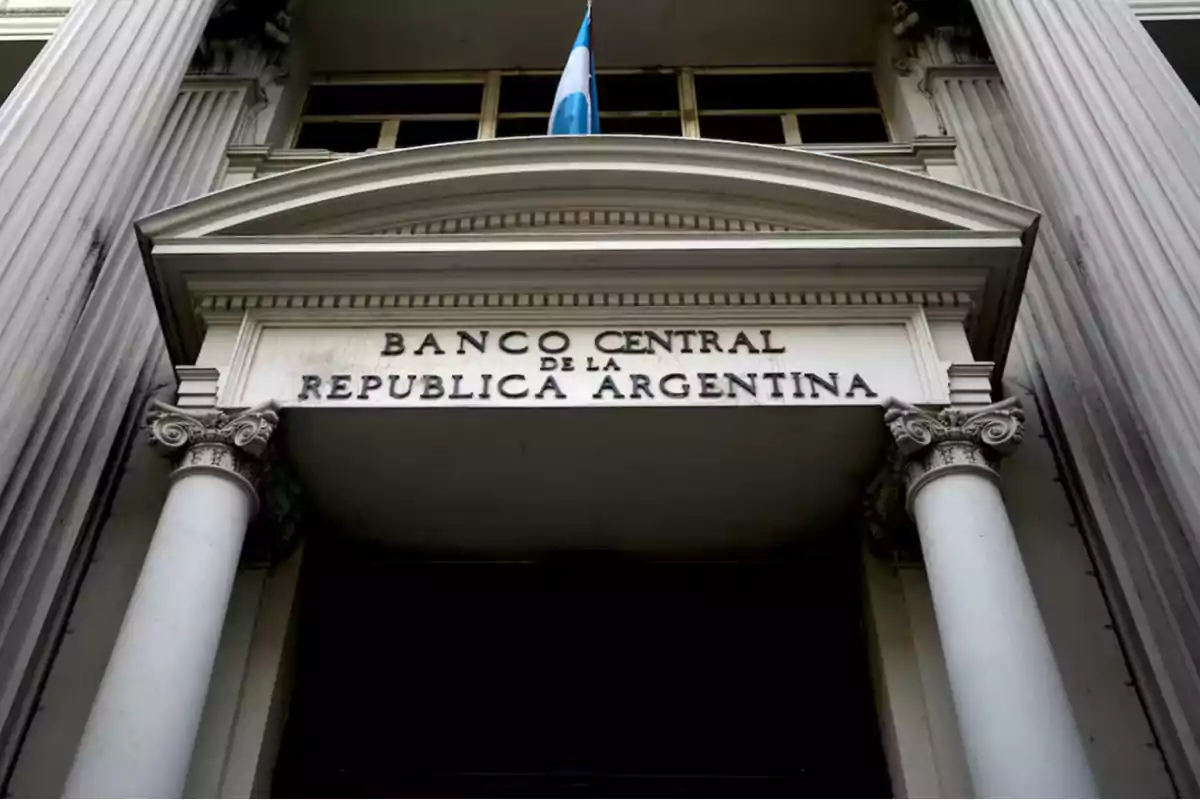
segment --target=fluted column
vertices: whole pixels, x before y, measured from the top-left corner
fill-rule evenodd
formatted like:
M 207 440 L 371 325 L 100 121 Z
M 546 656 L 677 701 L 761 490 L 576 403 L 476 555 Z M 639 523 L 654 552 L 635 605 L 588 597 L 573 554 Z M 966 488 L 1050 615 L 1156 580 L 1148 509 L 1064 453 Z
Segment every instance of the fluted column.
M 0 109 L 0 295 L 0 487 L 7 483 L 51 376 L 106 257 L 129 226 L 132 198 L 145 173 L 151 150 L 215 0 L 77 0 L 58 32 L 51 38 Z
M 918 529 L 954 704 L 975 793 L 984 797 L 1091 797 L 1096 789 L 1054 656 L 1022 561 L 999 487 L 996 461 L 1016 448 L 1022 437 L 1023 415 L 1015 399 L 973 410 L 950 408 L 934 414 L 892 399 L 884 416 L 903 461 L 907 505 Z
M 1200 527 L 1200 403 L 1200 213 L 1200 108 L 1124 0 L 974 0 L 973 4 L 1008 89 L 1014 113 L 1033 158 L 1038 189 L 1058 233 L 1070 270 L 1076 272 L 1094 307 L 1079 309 L 1114 351 L 1121 383 L 1129 387 L 1137 426 L 1122 435 L 1145 439 L 1156 469 L 1167 484 L 1169 502 L 1181 518 L 1192 545 L 1179 551 L 1182 563 L 1163 562 L 1161 569 L 1195 572 Z M 1196 630 L 1198 614 L 1181 601 L 1170 625 L 1180 631 Z M 1193 732 L 1185 732 L 1194 774 L 1200 761 Z M 1164 550 L 1159 543 L 1147 551 Z
M 6 483 L 0 484 L 0 771 L 8 772 L 18 751 L 25 766 L 15 768 L 8 790 L 15 795 L 38 793 L 37 776 L 47 774 L 32 767 L 28 754 L 37 748 L 43 721 L 33 721 L 35 697 L 47 674 L 50 651 L 57 647 L 58 599 L 70 596 L 80 573 L 73 565 L 91 549 L 96 509 L 105 505 L 110 461 L 125 451 L 147 395 L 170 375 L 156 312 L 131 224 L 109 251 L 78 317 L 26 435 L 26 441 Z M 129 213 L 136 218 L 210 191 L 231 138 L 255 81 L 208 77 L 185 81 L 161 128 Z M 72 652 L 68 639 L 61 652 Z
M 66 797 L 179 797 L 183 790 L 247 527 L 257 504 L 256 482 L 265 468 L 262 458 L 279 419 L 272 405 L 241 412 L 189 411 L 159 404 L 151 419 L 151 441 L 180 457 L 152 542 L 83 734 L 65 790 Z

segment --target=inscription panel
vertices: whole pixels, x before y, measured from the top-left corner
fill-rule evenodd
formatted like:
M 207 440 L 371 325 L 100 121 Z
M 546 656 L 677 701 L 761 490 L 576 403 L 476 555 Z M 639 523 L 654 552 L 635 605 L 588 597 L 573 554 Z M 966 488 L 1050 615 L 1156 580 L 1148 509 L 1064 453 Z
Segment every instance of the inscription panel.
M 221 399 L 224 405 L 249 405 L 269 399 L 295 406 L 434 406 L 751 405 L 875 405 L 888 395 L 944 403 L 946 377 L 930 367 L 931 343 L 923 342 L 911 319 L 863 323 L 692 325 L 679 324 L 539 325 L 535 324 L 316 326 L 246 321 L 230 379 Z

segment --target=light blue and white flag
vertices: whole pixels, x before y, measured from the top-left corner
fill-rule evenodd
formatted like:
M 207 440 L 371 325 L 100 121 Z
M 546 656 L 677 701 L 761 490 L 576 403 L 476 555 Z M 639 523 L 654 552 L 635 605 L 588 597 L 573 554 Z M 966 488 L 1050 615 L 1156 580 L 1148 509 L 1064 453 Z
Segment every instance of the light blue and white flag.
M 600 130 L 594 64 L 590 46 L 591 6 L 589 1 L 587 12 L 557 88 L 548 128 L 548 135 L 569 135 L 598 134 Z

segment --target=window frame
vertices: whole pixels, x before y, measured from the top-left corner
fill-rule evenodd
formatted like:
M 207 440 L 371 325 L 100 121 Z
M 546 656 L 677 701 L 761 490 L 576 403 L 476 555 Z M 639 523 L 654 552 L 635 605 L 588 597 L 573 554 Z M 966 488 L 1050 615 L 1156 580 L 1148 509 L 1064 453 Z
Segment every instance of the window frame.
M 677 81 L 678 109 L 667 111 L 600 111 L 601 122 L 607 118 L 679 118 L 681 138 L 701 138 L 700 116 L 780 116 L 785 147 L 804 146 L 798 117 L 824 115 L 878 115 L 888 138 L 879 144 L 895 142 L 893 128 L 881 99 L 878 106 L 834 107 L 803 106 L 754 109 L 699 109 L 695 80 L 697 75 L 764 75 L 866 73 L 871 75 L 878 97 L 878 86 L 874 67 L 862 65 L 818 66 L 790 66 L 642 68 L 618 68 L 597 70 L 602 75 L 649 74 L 675 74 Z M 437 121 L 479 120 L 476 139 L 494 139 L 500 119 L 549 119 L 551 112 L 499 112 L 500 96 L 503 77 L 515 75 L 560 75 L 561 69 L 502 69 L 493 70 L 430 72 L 349 73 L 316 75 L 309 83 L 309 87 L 321 85 L 376 85 L 418 83 L 470 83 L 483 85 L 480 113 L 331 115 L 305 115 L 301 106 L 287 137 L 288 147 L 294 148 L 302 125 L 307 122 L 381 122 L 381 127 L 376 149 L 395 149 L 399 128 L 407 118 Z
M 561 75 L 561 70 L 512 69 L 495 71 L 497 83 L 496 113 L 490 121 L 491 126 L 486 135 L 479 138 L 497 138 L 495 134 L 500 119 L 545 119 L 548 127 L 552 109 L 545 112 L 499 112 L 499 97 L 503 77 L 521 75 L 544 76 L 554 76 Z M 682 122 L 684 113 L 682 95 L 677 78 L 677 106 L 675 110 L 637 111 L 605 111 L 601 102 L 600 118 L 602 132 L 604 119 L 625 118 L 659 118 L 680 120 L 680 137 L 685 135 Z M 671 68 L 615 68 L 597 70 L 598 75 L 678 74 L 679 70 Z
M 450 121 L 479 120 L 476 138 L 482 138 L 483 113 L 488 101 L 489 71 L 454 71 L 449 72 L 356 73 L 342 73 L 313 76 L 308 85 L 300 112 L 289 134 L 288 147 L 294 148 L 299 137 L 301 127 L 309 122 L 381 122 L 380 133 L 374 150 L 395 150 L 400 127 L 405 120 Z M 304 114 L 304 106 L 308 100 L 308 92 L 315 86 L 360 85 L 400 85 L 405 84 L 477 84 L 483 87 L 483 99 L 479 112 L 408 114 L 318 115 Z
M 803 146 L 798 117 L 803 116 L 832 115 L 844 116 L 859 115 L 878 115 L 882 120 L 888 143 L 894 141 L 893 131 L 878 94 L 878 84 L 873 67 L 849 65 L 836 67 L 814 66 L 770 67 L 694 67 L 689 69 L 688 79 L 692 84 L 691 96 L 696 116 L 697 138 L 703 138 L 699 132 L 699 116 L 780 116 L 784 135 L 784 146 Z M 753 109 L 700 109 L 695 88 L 695 75 L 771 75 L 794 74 L 843 74 L 847 73 L 866 73 L 871 75 L 879 106 L 831 107 L 808 106 Z

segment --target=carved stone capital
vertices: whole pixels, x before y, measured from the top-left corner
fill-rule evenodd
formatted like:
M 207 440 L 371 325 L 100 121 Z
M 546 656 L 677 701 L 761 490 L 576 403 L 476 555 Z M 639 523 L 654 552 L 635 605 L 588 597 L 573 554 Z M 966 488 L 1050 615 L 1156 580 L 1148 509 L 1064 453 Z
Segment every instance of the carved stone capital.
M 882 467 L 864 493 L 860 516 L 869 550 L 884 562 L 895 565 L 920 563 L 922 559 L 918 535 L 912 518 L 905 510 L 905 460 L 893 446 L 888 448 L 888 455 Z
M 893 398 L 885 402 L 885 420 L 899 453 L 903 457 L 907 482 L 907 496 L 910 500 L 920 488 L 939 476 L 952 473 L 973 472 L 997 481 L 999 477 L 996 467 L 999 459 L 1014 452 L 1022 441 L 1024 416 L 1019 399 L 1013 397 L 983 408 L 965 409 L 951 407 L 936 412 L 926 411 Z
M 257 486 L 265 467 L 265 457 L 271 437 L 278 425 L 278 413 L 273 402 L 246 410 L 230 411 L 211 409 L 183 409 L 155 400 L 148 417 L 150 443 L 177 459 L 174 480 L 193 472 L 218 472 L 241 481 L 257 505 Z

